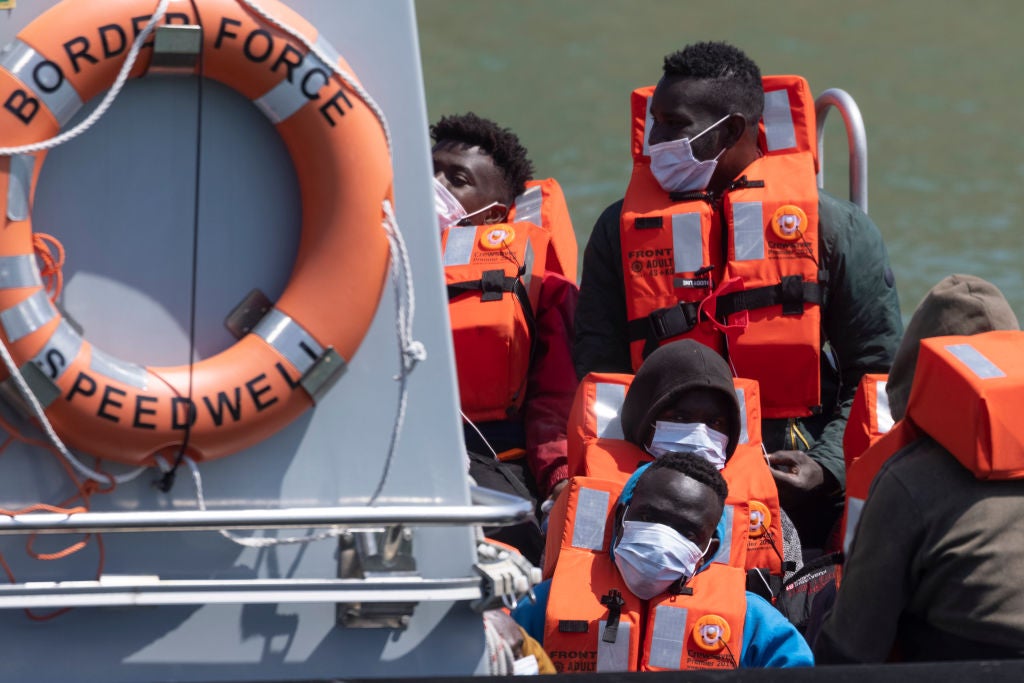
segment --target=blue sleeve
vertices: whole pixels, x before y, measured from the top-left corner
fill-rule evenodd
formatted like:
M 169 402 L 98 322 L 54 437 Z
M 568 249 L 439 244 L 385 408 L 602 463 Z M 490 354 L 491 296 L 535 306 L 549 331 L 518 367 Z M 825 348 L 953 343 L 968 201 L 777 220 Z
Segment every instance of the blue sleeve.
M 511 613 L 512 618 L 533 638 L 543 646 L 544 627 L 546 611 L 551 583 L 550 578 L 535 586 L 534 593 L 536 600 L 532 601 L 527 597 L 519 601 L 516 607 Z
M 740 666 L 744 668 L 759 668 L 813 666 L 814 660 L 810 647 L 792 624 L 776 609 L 760 596 L 747 592 L 746 597 L 747 606 L 743 634 L 743 649 Z

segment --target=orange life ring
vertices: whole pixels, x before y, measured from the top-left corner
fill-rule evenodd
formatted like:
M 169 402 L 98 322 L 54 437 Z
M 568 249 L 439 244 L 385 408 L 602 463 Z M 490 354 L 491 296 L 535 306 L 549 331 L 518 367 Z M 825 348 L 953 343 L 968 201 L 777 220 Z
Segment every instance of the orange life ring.
M 45 296 L 34 257 L 28 207 L 43 158 L 6 158 L 0 161 L 0 200 L 5 208 L 0 241 L 0 333 L 19 366 L 32 361 L 55 383 L 60 395 L 45 410 L 50 422 L 67 445 L 93 455 L 130 464 L 153 464 L 155 454 L 182 447 L 189 426 L 186 453 L 197 461 L 221 457 L 258 443 L 284 427 L 314 403 L 299 379 L 331 347 L 346 361 L 351 359 L 375 315 L 388 269 L 388 243 L 382 227 L 383 202 L 392 198 L 392 172 L 382 125 L 365 102 L 295 39 L 267 24 L 233 0 L 197 0 L 199 18 L 188 1 L 174 0 L 161 23 L 203 25 L 202 73 L 249 98 L 270 117 L 290 153 L 299 181 L 303 213 L 298 255 L 284 292 L 267 315 L 231 348 L 191 366 L 145 368 L 105 354 L 75 332 Z M 80 105 L 112 86 L 130 48 L 156 7 L 156 0 L 122 0 L 118 3 L 66 0 L 27 25 L 0 59 L 0 145 L 22 145 L 52 138 Z M 309 23 L 277 0 L 261 0 L 261 6 L 329 54 L 334 54 Z M 141 52 L 131 77 L 144 76 L 153 53 L 150 46 Z M 18 183 L 28 187 L 19 200 Z

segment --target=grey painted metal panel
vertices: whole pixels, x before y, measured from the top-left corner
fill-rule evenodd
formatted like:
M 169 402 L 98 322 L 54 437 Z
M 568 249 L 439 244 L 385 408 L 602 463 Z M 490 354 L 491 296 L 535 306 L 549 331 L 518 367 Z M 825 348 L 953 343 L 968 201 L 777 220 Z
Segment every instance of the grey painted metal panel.
M 167 77 L 131 82 L 106 116 L 85 135 L 47 154 L 35 198 L 33 226 L 59 236 L 69 255 L 62 306 L 83 326 L 85 338 L 117 357 L 142 366 L 167 366 L 210 357 L 236 343 L 222 325 L 225 315 L 255 286 L 276 301 L 287 283 L 296 256 L 301 212 L 297 183 L 287 151 L 269 122 L 251 102 L 215 82 L 204 82 L 197 230 L 192 227 L 195 208 L 196 79 Z M 348 677 L 470 674 L 483 671 L 485 646 L 480 618 L 463 601 L 420 604 L 404 632 L 338 628 L 333 604 L 221 605 L 138 608 L 82 608 L 30 629 L 20 611 L 0 610 L 0 633 L 8 653 L 0 680 L 67 681 L 69 660 L 96 681 L 280 680 Z M 469 498 L 432 193 L 427 120 L 413 7 L 409 0 L 285 0 L 336 46 L 388 115 L 402 165 L 395 172 L 395 203 L 412 259 L 417 308 L 413 332 L 429 353 L 409 379 L 409 410 L 380 503 L 413 498 L 428 504 L 467 505 Z M 362 504 L 380 480 L 398 399 L 394 307 L 388 287 L 374 321 L 342 380 L 310 411 L 272 437 L 241 453 L 201 465 L 208 507 L 215 509 L 336 506 Z M 325 579 L 335 576 L 337 545 L 329 541 L 260 550 L 240 547 L 211 532 L 107 535 L 106 575 L 158 575 L 166 579 L 243 578 Z M 13 444 L 0 464 L 0 499 L 9 506 L 64 499 L 72 490 L 58 463 L 40 451 Z M 469 528 L 415 528 L 413 547 L 419 575 L 435 579 L 465 576 L 476 556 Z M 95 511 L 195 509 L 195 488 L 183 470 L 170 494 L 158 492 L 149 473 L 92 502 Z M 22 539 L 3 538 L 0 547 L 20 581 L 95 580 L 97 557 L 95 544 L 59 563 L 30 562 L 24 555 Z M 6 43 L 28 22 L 56 2 L 37 0 L 0 14 L 0 42 Z M 196 243 L 195 349 L 189 349 L 193 239 Z M 254 535 L 286 538 L 298 532 L 272 529 Z M 96 103 L 91 101 L 74 118 L 80 121 Z M 41 545 L 52 550 L 60 541 L 42 539 Z M 58 641 L 65 657 L 52 657 Z M 3 416 L 18 419 L 2 405 Z

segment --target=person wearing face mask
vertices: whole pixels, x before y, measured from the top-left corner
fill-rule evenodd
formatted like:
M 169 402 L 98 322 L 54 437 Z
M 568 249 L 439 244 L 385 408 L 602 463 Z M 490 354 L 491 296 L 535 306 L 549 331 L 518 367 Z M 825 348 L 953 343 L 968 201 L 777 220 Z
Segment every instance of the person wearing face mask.
M 554 180 L 532 181 L 533 167 L 517 135 L 489 120 L 469 113 L 443 117 L 431 128 L 437 220 L 440 229 L 466 444 L 470 457 L 470 473 L 479 484 L 523 496 L 534 502 L 555 496 L 566 478 L 566 422 L 576 385 L 571 358 L 572 322 L 578 289 L 575 283 L 576 240 L 561 191 Z M 536 565 L 544 542 L 536 523 L 487 531 L 494 538 L 514 546 Z
M 816 188 L 814 106 L 806 82 L 797 77 L 761 76 L 759 68 L 741 50 L 723 43 L 697 43 L 665 57 L 663 76 L 655 88 L 633 93 L 633 172 L 624 200 L 611 205 L 597 221 L 585 250 L 573 352 L 577 373 L 635 371 L 657 346 L 685 336 L 711 347 L 727 360 L 735 376 L 758 380 L 761 390 L 764 440 L 783 507 L 793 519 L 808 552 L 822 548 L 841 513 L 845 472 L 842 450 L 843 429 L 859 380 L 867 372 L 886 372 L 903 330 L 894 279 L 879 231 L 863 211 Z
M 711 561 L 726 531 L 720 521 L 728 487 L 716 467 L 691 453 L 670 452 L 639 469 L 624 485 L 586 477 L 571 478 L 566 496 L 569 502 L 554 577 L 535 588 L 536 601 L 522 601 L 511 615 L 531 636 L 541 641 L 558 672 L 581 672 L 807 666 L 814 664 L 810 649 L 795 628 L 765 600 L 744 590 L 744 571 Z

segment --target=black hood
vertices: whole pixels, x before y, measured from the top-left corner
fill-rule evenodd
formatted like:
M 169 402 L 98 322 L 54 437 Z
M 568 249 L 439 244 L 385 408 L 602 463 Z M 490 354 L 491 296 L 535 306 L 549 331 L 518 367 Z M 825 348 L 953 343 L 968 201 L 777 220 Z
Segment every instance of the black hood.
M 681 395 L 695 388 L 705 388 L 721 392 L 727 397 L 730 407 L 727 456 L 731 456 L 737 445 L 740 432 L 740 412 L 732 376 L 727 364 L 713 349 L 692 340 L 681 340 L 660 347 L 644 360 L 629 388 L 622 407 L 621 424 L 626 439 L 641 447 L 650 425 L 654 423 L 656 416 Z

